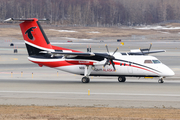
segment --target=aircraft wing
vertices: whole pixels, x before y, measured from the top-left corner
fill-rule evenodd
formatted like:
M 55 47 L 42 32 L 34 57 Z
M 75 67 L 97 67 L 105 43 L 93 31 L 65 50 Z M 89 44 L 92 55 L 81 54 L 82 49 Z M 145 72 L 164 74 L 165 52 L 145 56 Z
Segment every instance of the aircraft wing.
M 113 56 L 106 53 L 93 53 L 87 52 L 87 53 L 73 52 L 61 52 L 57 51 L 59 52 L 56 51 L 55 52 L 51 52 L 51 54 L 58 54 L 68 56 L 69 55 L 82 56 L 88 57 L 89 56 L 93 56 L 105 58 L 111 59 L 115 59 Z
M 66 51 L 68 52 L 64 51 L 57 51 L 53 52 L 47 51 L 42 51 L 39 53 L 43 53 L 53 55 L 63 55 L 67 57 L 70 56 L 76 56 L 77 58 L 77 56 L 92 57 L 96 57 L 110 59 L 115 59 L 114 56 L 110 55 L 106 53 L 94 53 L 86 52 L 88 53 L 80 52 L 74 52 Z
M 151 51 L 143 51 L 144 55 L 145 54 L 158 53 L 163 52 L 167 52 L 164 50 L 153 50 Z
M 52 54 L 56 54 L 67 55 L 71 55 L 84 56 L 95 56 L 95 54 L 93 53 L 86 53 L 72 52 L 51 52 Z
M 79 52 L 71 52 L 67 51 L 69 52 L 58 51 L 52 52 L 46 51 L 42 51 L 39 53 L 46 53 L 54 55 L 63 55 L 67 56 L 70 55 L 83 56 L 95 56 L 95 54 L 93 53 L 85 53 L 81 52 L 83 53 Z
M 147 50 L 140 50 L 138 49 L 137 51 L 132 51 L 128 53 L 130 55 L 148 55 L 148 54 L 152 54 L 153 53 L 167 52 L 165 50 L 151 50 L 151 51 L 147 51 Z M 139 50 L 139 51 L 138 50 Z

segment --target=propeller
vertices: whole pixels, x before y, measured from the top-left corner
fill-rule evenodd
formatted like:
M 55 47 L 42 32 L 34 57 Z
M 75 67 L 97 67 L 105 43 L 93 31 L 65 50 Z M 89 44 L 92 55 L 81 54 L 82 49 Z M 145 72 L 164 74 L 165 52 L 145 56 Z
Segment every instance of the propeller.
M 109 65 L 107 64 L 111 62 L 112 65 L 115 71 L 116 71 L 115 65 L 113 61 L 115 58 L 113 55 L 116 53 L 119 48 L 116 48 L 116 49 L 112 55 L 110 55 L 109 50 L 107 45 L 105 45 L 108 53 L 109 54 L 105 57 L 107 60 L 103 66 L 104 67 L 107 65 Z

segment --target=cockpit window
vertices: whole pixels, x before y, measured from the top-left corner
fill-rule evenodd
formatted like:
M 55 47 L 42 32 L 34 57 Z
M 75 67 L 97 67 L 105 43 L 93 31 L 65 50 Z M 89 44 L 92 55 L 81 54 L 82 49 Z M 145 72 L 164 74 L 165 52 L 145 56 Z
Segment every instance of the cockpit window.
M 151 64 L 154 63 L 150 60 L 145 60 L 144 63 L 149 64 Z
M 152 60 L 154 64 L 158 64 L 161 63 L 159 60 Z
M 157 64 L 162 63 L 158 60 L 145 60 L 144 63 L 147 64 Z

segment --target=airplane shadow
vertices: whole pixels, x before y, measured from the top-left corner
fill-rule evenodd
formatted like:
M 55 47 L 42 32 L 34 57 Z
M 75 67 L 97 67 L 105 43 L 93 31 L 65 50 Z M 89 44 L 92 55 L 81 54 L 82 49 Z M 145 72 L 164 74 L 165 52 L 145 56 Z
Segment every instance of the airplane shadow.
M 6 80 L 0 79 L 0 83 L 13 83 L 17 84 L 20 83 L 18 84 L 22 83 L 37 84 L 80 84 L 84 85 L 99 84 L 109 84 L 113 85 L 111 84 L 128 85 L 132 85 L 130 84 L 139 85 L 139 84 L 144 85 L 148 84 L 151 85 L 162 85 L 166 84 L 167 86 L 167 84 L 180 85 L 180 82 L 178 81 L 170 81 L 166 82 L 166 81 L 163 83 L 158 83 L 158 80 L 157 82 L 155 81 L 140 81 L 136 80 L 132 81 L 133 80 L 129 81 L 128 80 L 125 82 L 119 82 L 114 80 L 112 81 L 108 80 L 110 81 L 104 80 L 106 81 L 100 80 L 91 80 L 90 83 L 82 83 L 81 80 L 73 80 L 75 81 L 71 80 L 34 80 L 36 79 L 32 80 L 18 80 L 10 79 Z

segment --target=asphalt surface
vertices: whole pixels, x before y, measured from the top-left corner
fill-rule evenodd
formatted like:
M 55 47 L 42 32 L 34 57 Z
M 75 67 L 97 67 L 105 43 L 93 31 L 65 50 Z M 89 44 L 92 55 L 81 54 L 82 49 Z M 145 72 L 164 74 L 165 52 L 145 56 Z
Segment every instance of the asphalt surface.
M 27 60 L 27 52 L 24 45 L 22 41 L 18 41 L 13 41 L 15 47 L 10 46 L 8 45 L 12 42 L 0 41 L 0 104 L 5 105 L 41 105 L 50 106 L 54 105 L 59 106 L 84 106 L 107 107 L 134 107 L 147 108 L 151 107 L 166 108 L 180 108 L 180 60 L 179 62 L 180 54 L 180 41 L 165 41 L 161 42 L 149 41 L 141 42 L 143 41 L 126 41 L 124 46 L 120 46 L 119 43 L 107 41 L 102 43 L 92 42 L 92 41 L 88 43 L 84 42 L 70 43 L 53 41 L 52 44 L 55 43 L 59 46 L 79 50 L 85 52 L 87 45 L 91 45 L 92 51 L 96 52 L 101 51 L 101 52 L 106 51 L 104 46 L 106 43 L 109 47 L 109 50 L 113 52 L 117 48 L 115 47 L 120 47 L 119 51 L 129 51 L 129 49 L 137 49 L 140 47 L 145 48 L 149 47 L 149 43 L 153 43 L 152 50 L 159 49 L 164 49 L 168 52 L 164 53 L 153 54 L 175 72 L 175 76 L 165 79 L 165 83 L 161 84 L 158 83 L 158 78 L 148 79 L 140 78 L 127 78 L 127 81 L 124 83 L 119 83 L 116 77 L 91 77 L 91 82 L 87 84 L 80 83 L 82 76 L 72 74 L 61 71 L 58 71 L 55 69 L 44 67 L 40 67 L 37 65 L 32 63 Z M 18 53 L 13 53 L 13 49 L 18 49 Z

